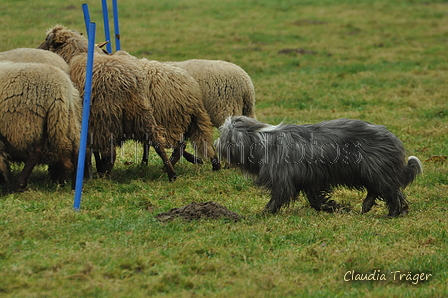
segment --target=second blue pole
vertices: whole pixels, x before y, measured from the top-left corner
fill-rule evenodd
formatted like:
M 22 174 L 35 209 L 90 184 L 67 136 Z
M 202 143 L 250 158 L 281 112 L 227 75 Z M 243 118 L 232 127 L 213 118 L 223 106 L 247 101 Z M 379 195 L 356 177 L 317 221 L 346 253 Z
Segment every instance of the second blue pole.
M 106 49 L 108 53 L 112 53 L 112 48 L 110 36 L 110 31 L 108 13 L 107 0 L 102 0 L 102 6 L 103 18 L 104 28 L 105 38 L 108 42 L 106 45 Z
M 118 17 L 118 5 L 117 0 L 112 0 L 113 11 L 114 23 L 115 41 L 116 51 L 117 51 L 121 50 L 121 46 L 120 37 L 121 39 L 120 33 Z

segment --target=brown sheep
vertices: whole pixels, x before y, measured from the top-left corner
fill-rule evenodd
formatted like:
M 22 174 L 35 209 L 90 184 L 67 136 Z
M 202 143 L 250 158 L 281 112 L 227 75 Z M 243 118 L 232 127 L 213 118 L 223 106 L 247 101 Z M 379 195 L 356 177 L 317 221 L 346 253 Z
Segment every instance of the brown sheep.
M 157 123 L 162 125 L 165 129 L 168 147 L 174 147 L 174 152 L 171 160 L 172 164 L 176 163 L 182 155 L 191 162 L 201 162 L 201 160 L 184 151 L 185 145 L 183 138 L 188 138 L 196 145 L 198 153 L 202 156 L 212 158 L 213 170 L 218 170 L 220 166 L 217 156 L 213 147 L 212 126 L 210 119 L 203 106 L 201 99 L 201 92 L 196 81 L 184 71 L 178 68 L 146 60 L 139 60 L 124 52 L 118 52 L 112 56 L 118 57 L 129 56 L 125 59 L 133 58 L 140 68 L 144 68 L 143 74 L 145 78 L 144 87 L 146 94 L 145 102 L 151 105 L 154 110 L 154 117 Z M 60 55 L 69 63 L 73 56 L 87 51 L 87 40 L 79 34 L 62 26 L 58 25 L 48 31 L 46 39 L 38 48 L 50 50 Z M 142 162 L 147 164 L 147 149 Z M 172 75 L 179 76 L 172 79 Z M 104 53 L 98 48 L 98 52 Z
M 60 56 L 69 64 L 72 58 L 77 55 L 82 53 L 86 53 L 88 48 L 88 41 L 82 34 L 77 32 L 73 30 L 68 29 L 61 25 L 56 25 L 47 31 L 46 40 L 37 48 L 39 49 L 48 50 L 57 54 Z M 103 49 L 102 51 L 99 47 L 95 47 L 95 52 L 99 54 L 104 54 Z
M 163 148 L 165 142 L 163 136 L 163 128 L 157 125 L 154 119 L 152 108 L 146 103 L 144 90 L 142 87 L 143 77 L 141 69 L 132 59 L 104 54 L 100 49 L 96 48 L 93 71 L 92 84 L 92 99 L 89 126 L 90 145 L 96 157 L 97 171 L 101 174 L 110 174 L 115 161 L 115 146 L 121 146 L 124 140 L 131 139 L 153 146 L 163 161 L 170 181 L 176 178 L 175 172 Z M 87 39 L 75 31 L 57 25 L 48 31 L 46 39 L 38 48 L 52 51 L 61 56 L 70 65 L 70 75 L 79 91 L 83 93 L 85 81 L 85 72 L 87 45 Z M 88 154 L 87 161 L 89 162 L 91 154 Z
M 189 139 L 199 156 L 211 159 L 213 170 L 220 170 L 220 164 L 213 145 L 213 126 L 209 116 L 203 105 L 201 90 L 197 82 L 184 70 L 180 68 L 171 66 L 157 61 L 149 60 L 145 58 L 141 59 L 134 58 L 137 63 L 142 67 L 145 78 L 146 88 L 148 95 L 149 104 L 158 112 L 154 114 L 156 121 L 166 128 L 166 140 L 174 149 L 174 153 L 171 161 L 174 165 L 182 155 L 189 161 L 194 163 L 202 161 L 189 153 L 184 151 L 185 147 L 185 140 Z M 134 57 L 123 51 L 119 51 L 113 55 L 118 56 L 123 56 Z
M 116 155 L 114 147 L 121 146 L 126 139 L 132 139 L 153 146 L 164 162 L 170 181 L 175 179 L 175 172 L 163 148 L 165 141 L 163 137 L 164 129 L 157 124 L 153 116 L 153 109 L 144 101 L 145 95 L 142 86 L 144 82 L 141 69 L 132 60 L 112 55 L 103 55 L 95 54 L 92 81 L 91 105 L 89 127 L 89 135 L 92 136 L 90 146 L 93 151 L 101 153 L 101 157 L 97 162 L 97 169 L 100 174 L 109 174 L 113 167 Z M 71 78 L 79 90 L 83 90 L 85 82 L 85 69 L 87 54 L 80 54 L 71 59 L 70 66 Z

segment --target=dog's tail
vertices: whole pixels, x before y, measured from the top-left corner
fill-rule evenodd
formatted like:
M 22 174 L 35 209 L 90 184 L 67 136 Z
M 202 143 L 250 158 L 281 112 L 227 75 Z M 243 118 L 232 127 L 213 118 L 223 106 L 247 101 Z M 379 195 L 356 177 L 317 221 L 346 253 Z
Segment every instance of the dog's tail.
M 418 158 L 414 156 L 410 156 L 408 159 L 408 162 L 405 169 L 405 178 L 403 182 L 403 187 L 405 187 L 410 184 L 415 180 L 416 176 L 423 173 L 423 166 L 421 162 Z

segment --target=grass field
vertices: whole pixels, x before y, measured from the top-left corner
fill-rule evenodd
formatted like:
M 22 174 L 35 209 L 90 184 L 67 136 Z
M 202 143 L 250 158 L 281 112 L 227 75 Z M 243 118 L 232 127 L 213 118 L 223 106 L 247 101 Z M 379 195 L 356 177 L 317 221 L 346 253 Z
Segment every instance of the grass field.
M 81 212 L 73 212 L 73 192 L 68 188 L 49 184 L 45 167 L 39 166 L 32 174 L 28 191 L 0 197 L 0 297 L 448 297 L 448 160 L 448 91 L 448 3 L 443 1 L 397 0 L 320 0 L 199 1 L 185 0 L 150 1 L 119 1 L 122 49 L 136 56 L 163 61 L 197 58 L 226 60 L 238 64 L 250 74 L 256 90 L 256 112 L 259 120 L 274 124 L 281 122 L 304 124 L 345 117 L 360 119 L 385 126 L 402 140 L 408 152 L 422 159 L 425 173 L 404 191 L 411 205 L 408 216 L 390 219 L 382 217 L 387 211 L 383 203 L 364 215 L 359 214 L 365 192 L 337 189 L 333 198 L 354 210 L 348 213 L 332 214 L 315 212 L 303 196 L 275 216 L 260 213 L 270 196 L 232 168 L 213 173 L 210 164 L 195 166 L 184 161 L 177 165 L 178 180 L 169 184 L 157 157 L 153 156 L 148 167 L 140 166 L 141 147 L 130 143 L 122 150 L 111 178 L 99 178 L 85 182 Z M 45 31 L 57 23 L 85 33 L 80 1 L 44 0 L 25 1 L 3 0 L 0 4 L 0 52 L 20 47 L 37 47 L 45 38 Z M 159 222 L 154 215 L 194 202 L 214 201 L 243 216 L 242 221 L 212 220 Z M 97 41 L 103 40 L 100 0 L 89 2 L 91 18 L 98 23 Z M 374 280 L 356 281 L 361 275 Z M 16 175 L 22 165 L 13 165 Z

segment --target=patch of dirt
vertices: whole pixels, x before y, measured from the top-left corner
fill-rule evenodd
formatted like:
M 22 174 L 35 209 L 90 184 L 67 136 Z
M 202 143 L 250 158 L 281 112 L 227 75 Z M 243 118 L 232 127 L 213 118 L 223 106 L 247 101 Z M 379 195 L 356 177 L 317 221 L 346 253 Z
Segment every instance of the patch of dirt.
M 437 155 L 432 155 L 432 156 L 425 160 L 425 162 L 437 162 L 442 163 L 446 161 L 447 161 L 447 156 Z
M 225 218 L 234 221 L 239 221 L 242 217 L 236 213 L 229 210 L 225 207 L 219 204 L 212 201 L 203 203 L 199 203 L 193 202 L 187 205 L 180 208 L 174 208 L 167 212 L 161 213 L 155 217 L 162 222 L 166 222 L 172 220 L 176 218 L 182 218 L 188 221 L 194 220 L 198 220 L 202 218 L 212 219 L 216 219 Z
M 306 19 L 302 19 L 294 22 L 294 24 L 298 26 L 311 25 L 318 25 L 327 24 L 327 22 L 326 21 L 314 20 Z
M 316 52 L 311 50 L 307 50 L 303 48 L 296 49 L 292 49 L 286 48 L 287 49 L 282 49 L 278 51 L 278 54 L 285 54 L 296 53 L 304 55 L 315 55 L 318 53 Z

